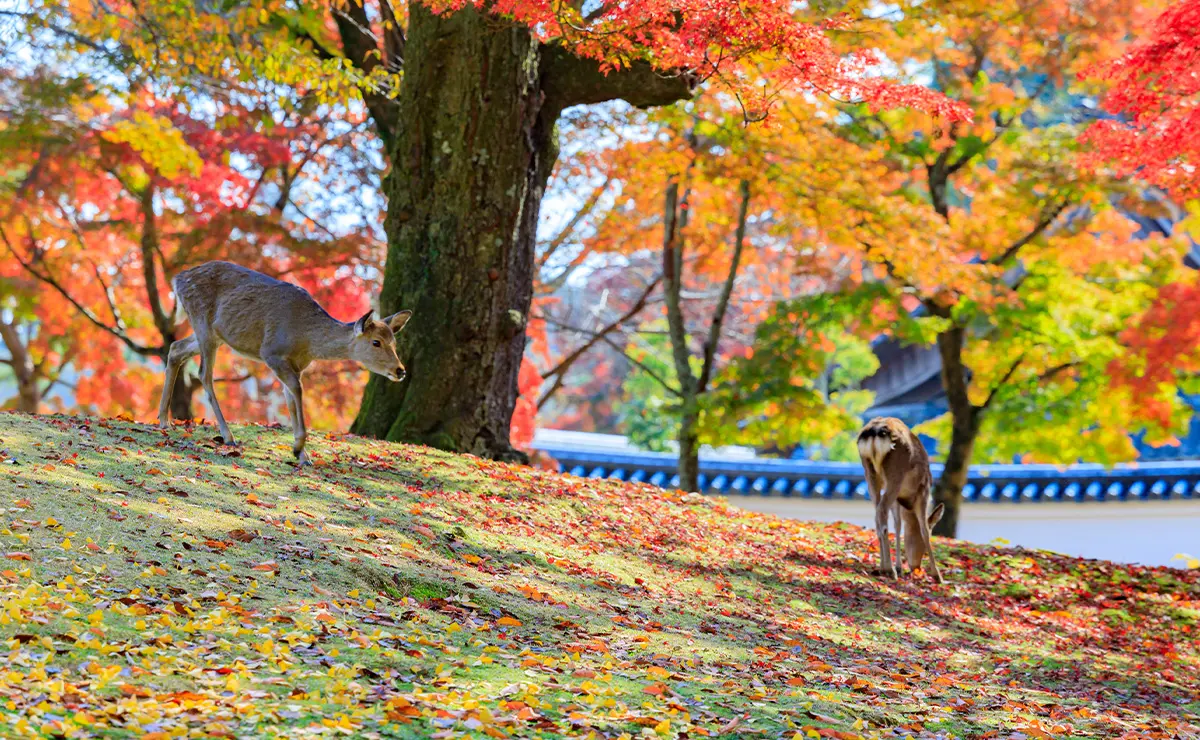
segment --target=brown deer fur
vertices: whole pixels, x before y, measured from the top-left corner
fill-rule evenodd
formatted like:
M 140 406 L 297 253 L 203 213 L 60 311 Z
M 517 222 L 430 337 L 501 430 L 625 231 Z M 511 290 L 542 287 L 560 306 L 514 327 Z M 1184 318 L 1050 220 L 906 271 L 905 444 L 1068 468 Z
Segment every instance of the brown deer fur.
M 930 531 L 943 514 L 943 507 L 940 503 L 927 514 L 933 481 L 927 452 L 918 437 L 900 420 L 893 418 L 875 418 L 868 422 L 858 434 L 857 444 L 872 502 L 875 508 L 875 524 L 879 543 L 882 572 L 897 578 L 897 563 L 902 571 L 901 538 L 904 533 L 904 552 L 910 569 L 919 568 L 924 557 L 928 554 L 932 573 L 938 582 L 943 582 L 932 548 Z M 891 512 L 896 532 L 896 565 L 892 561 L 887 519 Z
M 167 426 L 170 394 L 181 366 L 194 355 L 200 355 L 202 384 L 217 420 L 223 443 L 235 444 L 217 401 L 213 384 L 213 365 L 216 349 L 223 343 L 243 357 L 267 364 L 283 386 L 294 433 L 293 453 L 301 465 L 309 464 L 304 449 L 307 436 L 303 406 L 301 374 L 313 360 L 350 359 L 371 371 L 398 382 L 404 378 L 406 372 L 395 351 L 395 337 L 411 316 L 411 311 L 401 311 L 380 321 L 373 320 L 371 310 L 355 322 L 341 322 L 329 315 L 305 289 L 231 263 L 212 261 L 180 273 L 172 280 L 177 314 L 187 314 L 194 334 L 171 344 L 167 360 L 164 388 L 159 411 L 159 424 Z

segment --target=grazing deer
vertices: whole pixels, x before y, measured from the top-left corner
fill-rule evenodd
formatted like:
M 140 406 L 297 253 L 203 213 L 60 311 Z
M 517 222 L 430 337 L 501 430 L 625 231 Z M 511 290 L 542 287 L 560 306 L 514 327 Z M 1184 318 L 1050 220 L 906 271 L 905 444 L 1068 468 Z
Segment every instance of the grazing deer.
M 928 455 L 919 438 L 900 420 L 893 418 L 875 418 L 868 422 L 858 434 L 857 444 L 872 502 L 875 508 L 875 526 L 879 542 L 882 571 L 896 579 L 897 570 L 891 559 L 891 543 L 888 537 L 888 516 L 891 512 L 896 532 L 896 559 L 902 573 L 901 550 L 902 522 L 904 535 L 904 548 L 909 568 L 915 570 L 928 554 L 932 574 L 939 583 L 944 582 L 933 553 L 930 532 L 943 514 L 944 507 L 940 503 L 927 515 L 932 479 Z
M 222 443 L 236 445 L 217 401 L 213 384 L 214 353 L 221 344 L 227 345 L 238 355 L 267 364 L 283 386 L 294 433 L 293 453 L 300 465 L 310 464 L 304 449 L 307 437 L 303 405 L 301 374 L 313 360 L 352 359 L 369 370 L 398 382 L 407 374 L 396 353 L 395 336 L 409 320 L 412 311 L 401 311 L 380 321 L 372 320 L 371 310 L 353 323 L 344 323 L 331 317 L 305 289 L 234 264 L 215 260 L 180 273 L 172 282 L 176 303 L 177 322 L 185 314 L 192 324 L 193 334 L 172 344 L 166 361 L 165 382 L 159 410 L 159 425 L 166 427 L 171 392 L 181 366 L 194 355 L 201 355 L 201 380 L 218 422 Z

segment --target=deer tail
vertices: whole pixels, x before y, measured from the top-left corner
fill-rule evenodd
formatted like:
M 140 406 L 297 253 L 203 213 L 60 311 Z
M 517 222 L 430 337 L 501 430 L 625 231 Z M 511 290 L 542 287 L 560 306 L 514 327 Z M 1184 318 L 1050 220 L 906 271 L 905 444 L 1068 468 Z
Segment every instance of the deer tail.
M 882 420 L 876 419 L 868 423 L 860 432 L 857 439 L 857 445 L 860 457 L 865 465 L 869 464 L 877 470 L 881 470 L 883 461 L 889 452 L 896 447 L 896 440 L 889 425 Z

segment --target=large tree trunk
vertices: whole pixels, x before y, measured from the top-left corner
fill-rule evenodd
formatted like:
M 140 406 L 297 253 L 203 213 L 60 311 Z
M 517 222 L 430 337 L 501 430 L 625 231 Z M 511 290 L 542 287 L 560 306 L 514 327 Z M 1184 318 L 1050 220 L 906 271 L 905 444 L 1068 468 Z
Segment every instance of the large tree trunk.
M 942 362 L 942 378 L 952 418 L 952 436 L 943 471 L 934 488 L 934 499 L 945 506 L 942 518 L 934 528 L 934 534 L 949 537 L 956 537 L 963 488 L 966 484 L 974 442 L 978 434 L 982 410 L 970 402 L 967 391 L 969 379 L 962 357 L 965 338 L 965 328 L 954 327 L 938 335 L 937 342 Z
M 541 195 L 556 155 L 552 116 L 543 115 L 538 46 L 527 29 L 466 9 L 448 16 L 435 16 L 420 5 L 412 5 L 397 133 L 387 184 L 389 251 L 380 306 L 384 315 L 405 307 L 414 310 L 414 318 L 397 343 L 410 380 L 398 385 L 373 376 L 353 428 L 356 433 L 422 443 L 501 459 L 517 457 L 508 436 L 532 293 L 535 231 Z
M 541 197 L 557 153 L 554 125 L 563 107 L 623 97 L 636 105 L 663 104 L 690 95 L 690 83 L 649 75 L 645 65 L 634 80 L 628 70 L 605 77 L 591 61 L 577 59 L 555 47 L 540 47 L 528 28 L 469 8 L 439 16 L 414 3 L 410 16 L 389 175 L 384 187 L 389 199 L 386 227 L 389 249 L 380 304 L 385 314 L 407 307 L 415 316 L 397 342 L 410 379 L 398 385 L 372 376 L 353 429 L 355 433 L 421 443 L 501 459 L 523 459 L 509 444 L 509 426 L 516 399 L 534 276 L 534 242 Z

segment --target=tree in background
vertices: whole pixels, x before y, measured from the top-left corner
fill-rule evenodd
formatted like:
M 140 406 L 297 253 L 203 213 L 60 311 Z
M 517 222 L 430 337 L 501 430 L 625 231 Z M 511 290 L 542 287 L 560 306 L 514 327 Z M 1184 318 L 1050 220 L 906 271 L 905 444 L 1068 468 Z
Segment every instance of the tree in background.
M 840 138 L 860 149 L 848 159 L 872 161 L 893 186 L 888 193 L 868 188 L 839 211 L 826 239 L 860 250 L 903 309 L 919 308 L 938 349 L 950 414 L 926 428 L 945 443 L 945 466 L 934 493 L 947 509 L 936 533 L 954 535 L 963 488 L 971 460 L 1020 450 L 1042 460 L 1125 460 L 1135 454 L 1127 433 L 1143 424 L 1136 405 L 1109 383 L 1108 364 L 1123 352 L 1117 337 L 1128 321 L 1147 305 L 1178 263 L 1179 246 L 1132 238 L 1137 227 L 1111 206 L 1136 207 L 1136 194 L 1113 179 L 1080 171 L 1073 161 L 1079 127 L 1072 118 L 1076 95 L 1091 90 L 1074 83 L 1074 73 L 1118 48 L 1129 26 L 1133 5 L 1120 1 L 1091 3 L 1083 7 L 1019 3 L 900 3 L 881 18 L 876 37 L 886 55 L 933 76 L 936 87 L 973 108 L 973 121 L 941 126 L 916 113 L 844 107 L 837 127 Z
M 6 174 L 0 190 L 0 243 L 6 270 L 22 281 L 39 303 L 23 315 L 38 314 L 38 340 L 64 343 L 61 324 L 66 317 L 79 316 L 71 332 L 69 360 L 80 371 L 74 397 L 80 406 L 108 414 L 144 413 L 155 408 L 162 370 L 141 360 L 164 357 L 171 343 L 185 332 L 176 323 L 169 294 L 170 279 L 182 269 L 212 259 L 230 259 L 305 285 L 336 314 L 348 319 L 365 309 L 368 289 L 361 267 L 369 263 L 373 241 L 368 231 L 350 230 L 339 236 L 307 216 L 313 171 L 326 172 L 329 138 L 337 133 L 350 139 L 361 124 L 301 105 L 287 110 L 247 106 L 231 95 L 157 97 L 150 82 L 113 65 L 100 79 L 72 73 L 81 60 L 72 45 L 50 45 L 58 60 L 20 75 L 17 63 L 5 77 L 5 103 L 13 122 L 0 133 L 0 156 Z M 245 362 L 229 357 L 218 371 L 229 381 L 227 410 L 265 420 L 277 402 L 272 392 Z M 307 379 L 316 386 L 315 398 L 340 402 L 343 415 L 358 387 L 353 376 L 335 368 Z M 174 390 L 172 413 L 178 418 L 192 418 L 192 396 L 199 383 L 182 375 Z M 318 424 L 337 418 L 332 403 L 312 409 Z
M 789 174 L 791 149 L 779 149 L 778 124 L 746 127 L 738 101 L 718 90 L 709 90 L 685 109 L 655 114 L 651 135 L 632 138 L 609 153 L 609 170 L 615 193 L 588 240 L 593 255 L 605 255 L 616 264 L 654 265 L 644 273 L 637 299 L 619 320 L 638 320 L 636 329 L 623 331 L 625 356 L 633 367 L 624 384 L 623 420 L 633 441 L 657 449 L 665 449 L 670 438 L 678 445 L 680 487 L 695 491 L 698 485 L 698 454 L 701 444 L 729 442 L 729 395 L 714 395 L 725 368 L 755 340 L 757 326 L 769 317 L 778 301 L 792 299 L 822 283 L 821 275 L 837 271 L 826 255 L 808 255 L 801 250 L 807 225 L 793 218 L 794 206 L 783 182 L 811 177 L 809 172 Z M 826 439 L 836 431 L 809 426 L 801 442 Z
M 387 234 L 389 246 L 381 309 L 413 308 L 419 319 L 400 341 L 412 379 L 398 386 L 370 383 L 354 430 L 364 434 L 415 441 L 502 458 L 515 456 L 508 439 L 532 299 L 535 230 L 542 194 L 557 154 L 556 121 L 566 108 L 618 99 L 642 108 L 689 98 L 697 81 L 708 79 L 741 97 L 753 115 L 760 115 L 772 90 L 791 87 L 837 90 L 888 105 L 915 104 L 953 114 L 957 110 L 925 89 L 896 87 L 866 73 L 879 61 L 873 54 L 838 54 L 825 32 L 844 26 L 845 19 L 806 18 L 793 4 L 774 2 L 568 3 L 534 0 L 496 5 L 478 2 L 291 4 L 271 0 L 235 9 L 173 3 L 70 4 L 65 19 L 59 6 L 35 3 L 29 16 L 43 26 L 88 27 L 90 37 L 119 39 L 140 64 L 184 78 L 235 67 L 240 75 L 303 87 L 329 101 L 357 89 L 389 157 Z M 735 65 L 754 59 L 774 60 L 772 73 L 743 75 Z
M 1181 0 L 1159 15 L 1130 50 L 1083 72 L 1112 84 L 1103 98 L 1103 110 L 1122 118 L 1097 122 L 1081 138 L 1091 148 L 1084 153 L 1086 165 L 1112 169 L 1117 176 L 1132 175 L 1152 186 L 1164 188 L 1172 199 L 1184 205 L 1186 217 L 1179 226 L 1194 239 L 1200 239 L 1200 123 L 1200 1 Z M 1170 426 L 1177 415 L 1176 391 L 1180 386 L 1194 393 L 1200 368 L 1200 286 L 1194 272 L 1164 287 L 1154 305 L 1122 337 L 1134 354 L 1111 369 L 1132 390 L 1140 404 L 1148 407 L 1161 425 Z

